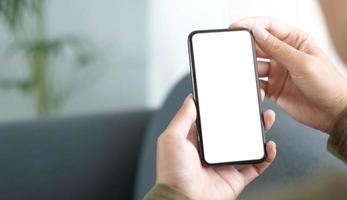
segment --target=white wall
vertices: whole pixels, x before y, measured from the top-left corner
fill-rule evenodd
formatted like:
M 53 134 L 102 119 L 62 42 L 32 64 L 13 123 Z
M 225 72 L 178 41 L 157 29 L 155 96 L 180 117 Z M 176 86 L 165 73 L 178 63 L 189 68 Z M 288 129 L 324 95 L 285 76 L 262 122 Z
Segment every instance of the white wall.
M 317 41 L 327 52 L 340 65 L 329 43 L 323 20 L 318 6 L 314 0 L 212 0 L 214 1 L 200 0 L 150 0 L 149 19 L 149 38 L 148 42 L 149 48 L 147 73 L 148 71 L 148 91 L 147 102 L 150 107 L 158 107 L 163 101 L 169 91 L 177 81 L 189 72 L 189 64 L 186 41 L 188 33 L 196 29 L 226 28 L 231 22 L 245 17 L 254 16 L 271 16 L 300 27 L 312 35 Z
M 97 61 L 87 73 L 78 73 L 68 72 L 67 68 L 71 65 L 67 56 L 58 57 L 51 65 L 55 68 L 50 75 L 59 87 L 71 81 L 76 81 L 81 83 L 57 115 L 74 115 L 132 110 L 145 107 L 146 78 L 145 74 L 147 19 L 147 1 L 127 0 L 49 0 L 47 6 L 47 21 L 49 34 L 51 38 L 67 35 L 75 35 L 80 36 L 92 43 L 97 56 Z M 0 121 L 8 121 L 35 118 L 35 113 L 33 97 L 24 94 L 16 90 L 0 90 Z M 0 76 L 25 77 L 28 73 L 28 67 L 21 57 L 10 57 L 2 51 L 0 57 Z M 1 25 L 0 28 L 0 36 L 1 50 L 9 45 L 11 37 Z
M 51 0 L 49 5 L 50 21 L 50 31 L 52 35 L 62 35 L 68 33 L 81 35 L 88 38 L 97 45 L 97 49 L 100 61 L 97 65 L 100 77 L 96 77 L 95 83 L 89 85 L 86 89 L 81 91 L 71 99 L 63 109 L 64 114 L 79 113 L 106 112 L 132 110 L 145 107 L 146 78 L 145 73 L 147 18 L 146 19 L 147 2 L 134 0 L 79 0 L 75 1 L 67 0 Z
M 81 79 L 86 81 L 66 103 L 62 108 L 58 115 L 77 115 L 82 114 L 131 110 L 147 107 L 156 108 L 161 104 L 170 90 L 178 80 L 188 73 L 189 67 L 186 39 L 189 32 L 196 29 L 225 28 L 232 22 L 243 17 L 262 15 L 272 16 L 296 25 L 309 32 L 328 53 L 340 65 L 330 45 L 316 1 L 312 0 L 177 0 L 149 0 L 145 1 L 129 0 L 49 0 L 47 14 L 49 33 L 51 37 L 70 34 L 80 35 L 96 44 L 96 50 L 100 56 L 100 60 L 93 67 L 92 75 L 97 77 L 93 80 L 86 74 L 61 73 L 69 63 L 67 59 L 63 57 L 53 64 L 55 68 L 54 77 L 58 83 L 64 85 L 68 80 Z M 0 121 L 6 121 L 30 118 L 34 117 L 33 101 L 31 97 L 15 90 L 5 91 L 0 89 Z M 24 77 L 28 72 L 27 67 L 21 58 L 7 56 L 4 52 L 0 52 L 0 74 L 12 77 Z M 6 34 L 6 31 L 0 28 L 0 41 L 3 47 L 10 43 L 10 36 Z

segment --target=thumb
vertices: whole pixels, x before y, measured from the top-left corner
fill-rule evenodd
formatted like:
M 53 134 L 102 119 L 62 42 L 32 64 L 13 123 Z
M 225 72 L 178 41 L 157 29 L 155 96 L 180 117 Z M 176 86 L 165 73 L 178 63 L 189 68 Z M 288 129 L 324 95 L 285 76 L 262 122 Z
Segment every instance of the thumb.
M 252 29 L 255 38 L 258 45 L 264 52 L 287 68 L 288 71 L 300 74 L 305 67 L 304 64 L 305 64 L 304 59 L 307 59 L 307 56 L 302 52 L 275 37 L 271 34 L 264 28 L 256 24 Z
M 175 134 L 180 136 L 184 138 L 186 138 L 190 130 L 192 124 L 195 122 L 196 118 L 196 110 L 194 102 L 191 94 L 186 97 L 186 98 L 183 104 L 179 110 L 171 121 L 168 127 L 165 132 L 168 134 Z

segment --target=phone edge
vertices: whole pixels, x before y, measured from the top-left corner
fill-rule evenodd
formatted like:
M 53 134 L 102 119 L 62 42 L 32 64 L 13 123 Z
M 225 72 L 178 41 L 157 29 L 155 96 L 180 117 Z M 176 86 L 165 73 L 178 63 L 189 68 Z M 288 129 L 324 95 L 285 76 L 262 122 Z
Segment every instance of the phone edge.
M 260 163 L 266 160 L 267 156 L 266 146 L 265 139 L 265 133 L 263 113 L 260 90 L 259 83 L 258 71 L 257 62 L 255 40 L 253 34 L 251 31 L 245 28 L 235 28 L 233 29 L 216 29 L 196 30 L 192 31 L 188 36 L 187 42 L 188 44 L 188 49 L 190 69 L 190 74 L 192 86 L 193 94 L 193 98 L 197 113 L 196 121 L 196 125 L 198 134 L 198 149 L 200 158 L 202 165 L 207 166 L 229 165 L 234 164 L 255 164 Z M 258 100 L 258 105 L 261 124 L 262 130 L 263 150 L 264 154 L 262 158 L 253 160 L 234 161 L 230 162 L 212 163 L 207 162 L 204 155 L 203 143 L 201 127 L 199 104 L 197 89 L 195 68 L 194 57 L 194 53 L 192 41 L 194 35 L 200 33 L 223 32 L 228 32 L 230 31 L 246 31 L 250 34 L 251 38 L 252 51 L 253 59 L 253 63 L 255 75 L 256 81 Z

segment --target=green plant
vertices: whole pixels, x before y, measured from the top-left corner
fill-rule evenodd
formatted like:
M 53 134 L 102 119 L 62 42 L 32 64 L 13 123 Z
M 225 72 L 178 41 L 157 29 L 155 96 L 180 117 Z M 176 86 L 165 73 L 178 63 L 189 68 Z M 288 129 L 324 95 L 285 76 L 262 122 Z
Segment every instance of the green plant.
M 50 61 L 55 57 L 61 53 L 67 48 L 72 49 L 76 67 L 86 66 L 93 58 L 89 48 L 85 44 L 86 42 L 75 36 L 66 36 L 55 38 L 48 37 L 46 24 L 45 11 L 46 0 L 0 0 L 0 15 L 4 25 L 14 37 L 14 43 L 10 49 L 15 53 L 22 53 L 26 62 L 30 69 L 30 73 L 26 80 L 19 80 L 0 79 L 0 87 L 7 88 L 14 88 L 33 93 L 35 97 L 37 116 L 46 116 L 55 112 L 71 92 L 70 90 L 59 91 L 55 90 L 49 76 Z

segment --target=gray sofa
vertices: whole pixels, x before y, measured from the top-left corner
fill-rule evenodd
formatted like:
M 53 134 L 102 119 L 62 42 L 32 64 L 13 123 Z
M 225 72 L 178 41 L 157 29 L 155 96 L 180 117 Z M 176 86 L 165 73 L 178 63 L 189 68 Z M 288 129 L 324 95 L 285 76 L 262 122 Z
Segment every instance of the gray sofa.
M 94 199 L 132 199 L 134 181 L 138 155 L 146 127 L 153 113 L 146 111 L 137 112 L 58 119 L 46 119 L 41 121 L 23 122 L 0 125 L 0 200 L 33 199 L 37 200 Z
M 156 139 L 179 107 L 185 97 L 191 90 L 190 82 L 188 76 L 178 83 L 167 98 L 161 109 L 157 111 L 143 111 L 81 117 L 62 118 L 52 118 L 39 121 L 21 122 L 0 125 L 0 199 L 117 199 L 141 199 L 154 183 L 155 177 L 155 147 Z M 297 123 L 269 101 L 265 101 L 264 108 L 271 107 L 277 112 L 277 120 L 268 137 L 276 141 L 278 145 L 278 155 L 276 160 L 270 168 L 247 188 L 242 197 L 245 197 L 258 189 L 280 184 L 287 186 L 304 177 L 311 176 L 324 169 L 345 169 L 344 164 L 330 155 L 325 148 L 327 138 L 317 131 Z

